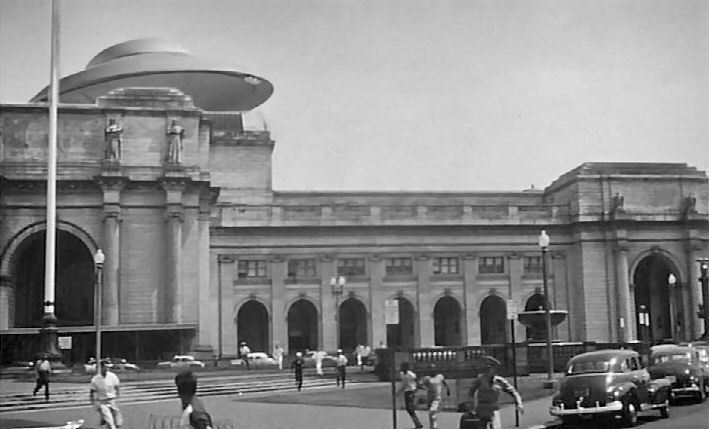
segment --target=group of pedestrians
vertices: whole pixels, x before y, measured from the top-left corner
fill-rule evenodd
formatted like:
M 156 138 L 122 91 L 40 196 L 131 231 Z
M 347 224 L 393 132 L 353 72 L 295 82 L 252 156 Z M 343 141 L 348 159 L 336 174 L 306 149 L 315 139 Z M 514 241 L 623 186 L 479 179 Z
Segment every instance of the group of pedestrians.
M 474 420 L 487 429 L 502 429 L 499 408 L 499 396 L 500 392 L 508 393 L 514 398 L 517 409 L 523 414 L 524 410 L 521 397 L 512 384 L 496 373 L 499 363 L 492 358 L 486 366 L 485 371 L 474 378 L 468 392 L 473 402 L 465 407 L 465 413 L 461 420 L 461 429 L 464 429 L 466 419 Z M 408 362 L 403 362 L 400 367 L 400 376 L 401 384 L 398 392 L 403 393 L 405 410 L 409 415 L 416 429 L 424 428 L 416 413 L 416 391 L 422 389 L 426 391 L 426 403 L 430 429 L 437 429 L 437 415 L 441 410 L 443 388 L 446 388 L 447 396 L 450 396 L 450 390 L 443 375 L 425 376 L 419 380 L 416 374 L 411 370 Z
M 336 385 L 344 390 L 346 381 L 346 369 L 349 361 L 340 348 L 338 349 L 336 359 L 335 357 L 336 371 Z M 291 363 L 291 369 L 293 369 L 295 377 L 295 384 L 296 390 L 300 392 L 302 390 L 303 378 L 303 369 L 306 363 L 302 352 L 296 352 L 295 358 Z M 319 376 L 325 375 L 322 368 L 322 363 L 326 354 L 325 352 L 315 351 L 311 355 L 315 363 L 316 373 Z M 278 367 L 282 369 L 282 354 L 281 357 L 281 365 Z

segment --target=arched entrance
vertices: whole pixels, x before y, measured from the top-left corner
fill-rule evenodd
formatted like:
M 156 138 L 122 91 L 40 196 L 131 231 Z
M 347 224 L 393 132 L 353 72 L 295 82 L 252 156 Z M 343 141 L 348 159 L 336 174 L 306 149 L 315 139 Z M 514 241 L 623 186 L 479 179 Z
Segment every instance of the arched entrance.
M 55 311 L 59 326 L 79 326 L 94 325 L 94 265 L 91 252 L 79 238 L 65 230 L 57 230 L 56 235 Z M 14 320 L 14 327 L 37 327 L 43 314 L 45 258 L 46 231 L 39 231 L 26 238 L 18 247 L 14 255 L 13 276 L 15 309 Z
M 354 298 L 350 298 L 343 301 L 340 307 L 340 327 L 339 331 L 340 344 L 340 348 L 346 353 L 354 351 L 357 345 L 367 345 L 367 313 L 364 304 L 360 301 Z
M 461 309 L 458 302 L 454 297 L 446 296 L 438 300 L 434 308 L 434 340 L 436 346 L 461 346 L 461 334 L 460 330 L 461 320 Z
M 527 341 L 537 342 L 538 341 L 546 341 L 546 324 L 540 325 L 534 325 L 526 328 L 526 335 Z M 536 293 L 527 300 L 524 311 L 531 311 L 546 310 L 544 295 Z
M 681 339 L 685 330 L 682 324 L 683 312 L 681 306 L 682 301 L 676 286 L 670 286 L 668 279 L 671 272 L 679 279 L 678 272 L 674 271 L 668 259 L 663 254 L 652 254 L 642 259 L 638 264 L 633 275 L 634 295 L 636 319 L 636 330 L 639 340 L 657 342 L 663 339 Z M 649 316 L 649 327 L 641 325 L 639 320 L 640 306 L 645 306 Z
M 414 306 L 405 298 L 401 297 L 397 297 L 399 304 L 399 325 L 387 324 L 387 347 L 399 350 L 406 350 L 414 348 Z
M 299 350 L 317 350 L 319 346 L 318 341 L 318 313 L 316 307 L 309 301 L 305 299 L 300 299 L 291 305 L 289 309 L 287 318 L 288 322 L 288 351 L 292 353 Z
M 506 333 L 506 304 L 504 300 L 498 296 L 494 295 L 490 295 L 482 301 L 480 309 L 481 344 L 504 344 L 507 342 Z
M 237 314 L 237 338 L 239 342 L 244 341 L 247 343 L 252 352 L 261 351 L 269 353 L 269 323 L 267 310 L 263 304 L 256 300 L 249 300 L 241 306 Z

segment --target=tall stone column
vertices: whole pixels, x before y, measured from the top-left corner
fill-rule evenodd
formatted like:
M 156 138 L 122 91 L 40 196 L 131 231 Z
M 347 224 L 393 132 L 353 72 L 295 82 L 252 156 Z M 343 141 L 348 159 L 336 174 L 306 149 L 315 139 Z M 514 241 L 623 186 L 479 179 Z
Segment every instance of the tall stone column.
M 615 255 L 616 277 L 618 312 L 619 317 L 623 319 L 622 326 L 620 320 L 616 321 L 619 331 L 619 340 L 625 342 L 636 339 L 635 326 L 635 322 L 630 294 L 630 287 L 627 248 L 624 242 L 620 241 L 616 244 Z
M 120 235 L 121 213 L 121 192 L 129 180 L 112 171 L 106 170 L 96 179 L 103 192 L 103 206 L 104 214 L 103 221 L 102 242 L 100 246 L 105 256 L 103 270 L 102 299 L 102 318 L 101 325 L 106 326 L 117 326 L 120 322 L 119 294 L 120 268 Z
M 199 302 L 198 309 L 198 319 L 199 323 L 197 343 L 201 349 L 214 348 L 216 343 L 216 327 L 214 315 L 214 310 L 215 304 L 214 299 L 216 295 L 211 288 L 210 275 L 210 257 L 209 242 L 210 212 L 209 207 L 202 206 L 199 212 L 198 225 L 199 231 L 198 254 L 198 298 Z
M 522 288 L 522 278 L 524 271 L 523 260 L 519 254 L 513 253 L 508 256 L 510 281 L 510 289 L 508 299 L 512 299 L 517 306 L 518 312 L 523 311 L 526 303 L 524 301 L 524 292 Z M 515 331 L 515 342 L 522 342 L 526 340 L 526 327 L 517 321 L 513 324 Z M 549 301 L 553 303 L 554 297 L 550 287 L 550 294 Z M 511 341 L 511 332 L 508 333 L 508 341 Z M 509 325 L 509 321 L 505 322 Z M 505 330 L 509 331 L 509 328 Z
M 218 305 L 217 312 L 218 320 L 217 349 L 219 357 L 230 356 L 235 356 L 237 352 L 236 326 L 234 320 L 234 265 L 235 259 L 229 255 L 218 255 Z
M 287 268 L 285 259 L 279 256 L 275 256 L 270 260 L 271 274 L 271 309 L 270 316 L 272 344 L 269 345 L 270 349 L 274 348 L 275 344 L 278 344 L 285 349 L 288 345 L 288 340 L 286 326 L 286 318 L 287 312 L 285 308 L 285 280 L 287 276 Z
M 479 312 L 478 303 L 479 293 L 477 285 L 478 265 L 478 256 L 474 253 L 466 253 L 463 257 L 464 292 L 465 310 L 465 335 L 467 345 L 480 345 L 481 341 L 481 337 L 479 319 Z
M 163 177 L 162 185 L 166 192 L 166 221 L 167 225 L 165 237 L 166 250 L 165 257 L 165 280 L 164 295 L 165 301 L 164 318 L 166 323 L 182 323 L 182 290 L 181 277 L 182 255 L 182 234 L 183 212 L 182 198 L 188 179 L 181 178 Z
M 11 277 L 7 275 L 0 275 L 0 330 L 6 330 L 14 326 L 14 290 Z
M 430 302 L 430 279 L 432 272 L 432 267 L 430 255 L 426 254 L 418 255 L 416 263 L 418 279 L 416 297 L 417 295 L 418 335 L 418 343 L 415 347 L 431 347 L 435 345 L 433 313 L 433 308 Z
M 337 322 L 336 303 L 336 299 L 331 292 L 330 279 L 337 275 L 336 260 L 330 255 L 322 255 L 320 259 L 321 289 L 320 290 L 321 332 L 320 345 L 323 350 L 337 350 L 337 345 L 338 331 L 339 327 Z M 343 297 L 339 297 L 340 304 Z
M 702 304 L 701 285 L 699 281 L 700 277 L 700 268 L 697 259 L 704 257 L 702 243 L 690 230 L 688 236 L 685 249 L 687 264 L 687 284 L 689 308 L 684 311 L 688 314 L 688 318 L 690 322 L 687 326 L 688 335 L 692 338 L 698 338 L 704 330 L 703 319 L 698 318 L 699 304 Z
M 369 322 L 371 336 L 369 336 L 369 344 L 374 348 L 378 347 L 382 342 L 386 345 L 387 335 L 387 328 L 385 322 L 384 309 L 385 301 L 387 298 L 383 283 L 383 278 L 385 273 L 384 260 L 377 255 L 370 255 L 369 259 L 370 267 L 369 306 L 370 319 Z
M 554 275 L 553 282 L 555 294 L 554 295 L 554 309 L 570 311 L 569 279 L 567 275 L 566 256 L 563 252 L 555 252 L 551 253 L 552 268 Z M 564 341 L 571 341 L 572 337 L 572 320 L 570 312 L 568 312 L 565 321 L 560 324 L 557 339 Z
M 103 268 L 102 311 L 102 326 L 115 326 L 119 324 L 119 293 L 118 289 L 119 279 L 120 255 L 120 214 L 118 210 L 110 209 L 105 209 L 105 214 L 103 224 L 103 251 L 106 256 Z

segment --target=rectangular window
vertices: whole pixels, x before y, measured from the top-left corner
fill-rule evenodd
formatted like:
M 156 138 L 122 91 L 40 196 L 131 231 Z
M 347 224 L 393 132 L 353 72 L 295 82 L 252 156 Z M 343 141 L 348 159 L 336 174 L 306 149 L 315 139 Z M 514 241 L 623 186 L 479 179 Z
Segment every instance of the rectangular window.
M 533 274 L 542 273 L 542 260 L 541 256 L 535 256 L 531 257 L 524 257 L 524 273 Z
M 364 258 L 345 258 L 343 259 L 338 259 L 337 264 L 337 272 L 338 276 L 365 276 L 365 262 Z
M 479 260 L 479 273 L 483 274 L 500 273 L 504 273 L 504 257 L 480 257 Z
M 292 259 L 288 261 L 288 271 L 287 275 L 289 279 L 306 278 L 311 278 L 316 277 L 316 259 Z
M 406 275 L 410 275 L 413 273 L 412 262 L 411 258 L 400 257 L 398 258 L 386 258 L 386 276 Z
M 456 257 L 439 257 L 437 258 L 433 258 L 433 274 L 459 274 L 459 259 Z
M 262 277 L 266 277 L 267 271 L 267 261 L 263 260 L 238 260 L 238 278 L 247 278 Z

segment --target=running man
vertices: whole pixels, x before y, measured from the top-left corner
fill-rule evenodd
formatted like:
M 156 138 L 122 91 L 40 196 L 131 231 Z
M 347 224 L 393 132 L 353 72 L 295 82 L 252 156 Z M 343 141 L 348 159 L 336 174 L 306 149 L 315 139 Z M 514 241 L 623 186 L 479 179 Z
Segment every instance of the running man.
M 405 408 L 414 424 L 416 429 L 420 429 L 424 427 L 416 415 L 415 406 L 415 396 L 417 388 L 417 379 L 416 374 L 410 371 L 410 367 L 408 362 L 402 362 L 400 368 L 401 386 L 397 393 L 399 393 L 403 391 L 404 397 Z
M 99 361 L 99 372 L 91 379 L 90 386 L 90 400 L 99 414 L 101 419 L 101 425 L 105 425 L 110 429 L 116 429 L 122 427 L 122 414 L 116 402 L 120 396 L 120 392 L 119 388 L 120 382 L 119 378 L 112 372 L 108 370 L 106 361 Z
M 501 419 L 499 409 L 499 395 L 501 391 L 509 394 L 514 397 L 517 409 L 522 414 L 524 410 L 521 397 L 512 384 L 502 377 L 497 375 L 496 376 L 497 368 L 501 363 L 495 359 L 491 358 L 487 366 L 486 371 L 481 374 L 474 380 L 469 393 L 474 399 L 477 392 L 477 401 L 474 401 L 476 414 L 482 420 L 488 424 L 487 428 L 492 429 L 502 429 Z
M 422 387 L 427 391 L 427 403 L 429 418 L 430 429 L 437 429 L 437 414 L 441 411 L 442 391 L 444 385 L 447 391 L 447 396 L 450 396 L 450 390 L 442 374 L 438 374 L 432 377 L 427 376 L 422 377 L 421 382 Z
M 346 357 L 343 353 L 341 349 L 338 349 L 338 355 L 336 358 L 336 366 L 337 376 L 336 378 L 337 382 L 337 386 L 341 386 L 342 390 L 345 388 L 346 368 L 348 361 Z

